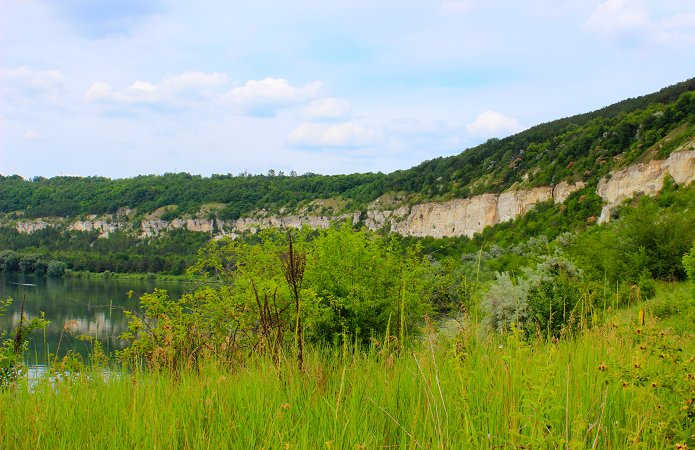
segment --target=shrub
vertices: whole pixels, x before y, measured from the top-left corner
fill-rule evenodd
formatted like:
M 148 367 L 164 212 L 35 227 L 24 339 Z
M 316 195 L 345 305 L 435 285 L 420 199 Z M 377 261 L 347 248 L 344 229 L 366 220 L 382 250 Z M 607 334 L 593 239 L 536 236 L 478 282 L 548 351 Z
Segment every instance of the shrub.
M 550 256 L 545 258 L 532 270 L 526 270 L 526 274 L 529 285 L 528 297 L 529 319 L 526 324 L 526 329 L 529 334 L 536 333 L 549 337 L 559 337 L 563 331 L 571 331 L 581 323 L 581 311 L 577 311 L 577 307 L 583 298 L 583 280 L 581 272 L 568 260 L 559 256 Z
M 22 257 L 19 261 L 19 270 L 23 273 L 30 273 L 34 272 L 35 265 L 38 258 L 36 255 L 27 255 Z
M 19 270 L 19 264 L 20 258 L 16 252 L 10 250 L 6 250 L 0 253 L 0 269 L 5 272 L 15 272 Z
M 485 314 L 484 322 L 487 327 L 502 332 L 510 330 L 513 326 L 525 324 L 528 319 L 529 314 L 528 307 L 528 294 L 529 286 L 527 281 L 523 278 L 515 278 L 505 271 L 501 273 L 496 273 L 496 279 L 491 285 L 489 289 L 484 296 L 483 307 Z
M 499 273 L 485 295 L 483 307 L 486 313 L 484 323 L 490 328 L 499 331 L 506 331 L 517 325 L 525 330 L 527 335 L 538 335 L 546 337 L 558 337 L 564 333 L 570 332 L 587 323 L 593 308 L 593 294 L 583 279 L 581 272 L 568 260 L 561 256 L 544 256 L 535 267 L 524 269 L 521 277 L 514 278 L 508 273 Z
M 59 277 L 63 277 L 67 268 L 66 264 L 61 261 L 52 260 L 48 264 L 47 268 L 47 272 L 46 272 L 49 277 L 53 277 L 57 278 Z

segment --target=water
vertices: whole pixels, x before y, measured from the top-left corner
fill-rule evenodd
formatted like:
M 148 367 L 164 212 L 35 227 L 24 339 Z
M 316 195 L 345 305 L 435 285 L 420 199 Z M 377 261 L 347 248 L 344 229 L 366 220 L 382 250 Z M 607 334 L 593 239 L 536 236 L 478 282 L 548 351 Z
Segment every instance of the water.
M 28 351 L 25 355 L 25 363 L 38 368 L 48 363 L 48 354 L 63 356 L 69 349 L 87 358 L 91 348 L 91 343 L 77 338 L 82 335 L 94 337 L 100 341 L 105 352 L 110 355 L 127 344 L 118 337 L 127 329 L 128 322 L 123 310 L 137 310 L 140 294 L 151 291 L 155 288 L 166 289 L 172 298 L 178 298 L 181 294 L 190 290 L 193 285 L 177 282 L 151 282 L 140 280 L 130 280 L 91 278 L 76 278 L 68 277 L 59 279 L 7 274 L 0 278 L 0 299 L 13 298 L 13 304 L 0 319 L 0 329 L 11 333 L 19 323 L 22 300 L 26 298 L 24 309 L 25 318 L 30 319 L 39 316 L 41 312 L 45 312 L 45 318 L 50 322 L 45 331 L 39 331 L 30 338 Z M 129 299 L 127 293 L 132 290 L 134 294 Z

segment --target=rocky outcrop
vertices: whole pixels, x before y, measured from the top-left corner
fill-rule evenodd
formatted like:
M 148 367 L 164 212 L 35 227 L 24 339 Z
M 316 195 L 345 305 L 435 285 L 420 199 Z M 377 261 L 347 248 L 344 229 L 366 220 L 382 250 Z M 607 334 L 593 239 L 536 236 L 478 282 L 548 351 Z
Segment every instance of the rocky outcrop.
M 143 220 L 140 224 L 140 228 L 143 235 L 148 237 L 155 236 L 162 232 L 175 229 L 184 229 L 197 232 L 213 233 L 215 228 L 214 220 L 202 219 L 178 219 L 178 218 L 171 221 L 167 221 L 159 219 L 153 219 Z
M 695 141 L 690 141 L 685 150 L 673 153 L 665 160 L 654 160 L 647 163 L 637 164 L 624 169 L 613 172 L 608 176 L 601 179 L 597 187 L 597 192 L 605 202 L 598 223 L 604 223 L 610 220 L 610 211 L 622 202 L 638 193 L 649 195 L 654 195 L 661 190 L 666 175 L 670 175 L 678 185 L 685 185 L 695 179 Z
M 99 232 L 100 237 L 107 237 L 111 233 L 121 228 L 119 224 L 103 219 L 97 219 L 95 217 L 91 219 L 76 221 L 69 226 L 67 230 L 89 232 L 95 231 Z
M 459 199 L 438 203 L 433 202 L 415 205 L 403 220 L 391 222 L 391 230 L 401 235 L 422 237 L 429 236 L 440 238 L 445 237 L 466 236 L 471 237 L 475 234 L 481 232 L 485 227 L 512 220 L 528 212 L 538 203 L 551 200 L 557 203 L 565 200 L 570 193 L 582 188 L 584 183 L 566 184 L 559 192 L 563 195 L 555 197 L 555 189 L 548 187 L 543 187 L 527 190 L 506 191 L 500 194 L 485 194 L 467 199 Z M 384 217 L 393 216 L 403 216 L 402 210 L 397 214 L 384 214 Z
M 42 220 L 35 220 L 33 221 L 21 221 L 16 224 L 15 229 L 20 233 L 25 233 L 30 234 L 36 231 L 41 230 L 50 226 L 52 226 L 52 224 Z

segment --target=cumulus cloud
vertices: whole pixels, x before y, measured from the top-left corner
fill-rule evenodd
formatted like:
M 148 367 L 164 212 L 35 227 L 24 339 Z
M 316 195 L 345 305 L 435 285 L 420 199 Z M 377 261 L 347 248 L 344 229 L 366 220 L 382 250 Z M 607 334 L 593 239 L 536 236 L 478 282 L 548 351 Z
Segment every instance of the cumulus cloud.
M 516 119 L 494 111 L 485 111 L 478 116 L 473 122 L 467 125 L 467 129 L 470 134 L 480 137 L 490 137 L 522 131 L 522 127 Z
M 641 0 L 606 0 L 596 8 L 587 22 L 588 27 L 602 34 L 611 34 L 631 32 L 640 32 L 649 26 L 649 16 L 646 8 Z
M 306 119 L 313 121 L 336 121 L 348 119 L 352 113 L 351 105 L 347 101 L 330 97 L 326 97 L 312 101 L 304 110 L 303 114 Z
M 13 68 L 0 70 L 0 112 L 7 114 L 35 114 L 34 108 L 38 107 L 42 110 L 63 108 L 65 102 L 65 78 L 59 70 L 52 69 L 48 70 L 38 70 L 24 66 Z
M 695 13 L 682 13 L 669 17 L 658 19 L 653 18 L 643 0 L 604 0 L 593 12 L 585 24 L 586 28 L 604 37 L 614 39 L 624 44 L 631 45 L 647 42 L 660 44 L 691 45 L 695 42 Z
M 241 113 L 258 117 L 274 117 L 280 109 L 300 105 L 318 97 L 323 84 L 317 81 L 301 86 L 292 86 L 287 79 L 266 78 L 261 80 L 249 80 L 242 86 L 234 88 L 222 98 L 222 102 Z
M 158 84 L 145 81 L 137 81 L 120 90 L 114 89 L 110 84 L 102 82 L 93 83 L 85 94 L 87 100 L 93 102 L 128 105 L 146 105 L 169 104 L 173 106 L 181 106 L 204 100 L 209 100 L 220 93 L 220 89 L 229 82 L 227 75 L 220 73 L 208 73 L 188 71 L 181 74 L 165 78 Z
M 65 79 L 62 73 L 58 70 L 53 69 L 49 70 L 40 70 L 32 69 L 26 66 L 22 66 L 16 68 L 0 70 L 0 80 L 2 87 L 2 91 L 4 95 L 48 95 L 53 96 L 58 91 L 62 89 Z
M 378 138 L 375 132 L 368 128 L 353 122 L 346 122 L 341 124 L 332 126 L 314 123 L 303 123 L 293 130 L 290 134 L 288 140 L 289 145 L 293 147 L 304 148 L 340 148 L 351 149 L 368 147 L 377 143 Z

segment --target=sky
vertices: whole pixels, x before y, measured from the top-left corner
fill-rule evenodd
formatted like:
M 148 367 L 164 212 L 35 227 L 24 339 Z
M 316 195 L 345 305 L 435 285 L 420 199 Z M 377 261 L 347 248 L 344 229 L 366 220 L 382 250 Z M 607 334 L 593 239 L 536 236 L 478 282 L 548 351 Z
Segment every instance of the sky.
M 492 137 L 501 138 L 540 123 L 600 108 L 624 99 L 649 93 L 695 76 L 695 1 L 687 0 L 311 0 L 242 2 L 199 0 L 0 0 L 0 174 L 26 177 L 67 175 L 121 177 L 181 171 L 200 175 L 278 172 L 319 173 L 387 172 L 408 168 L 428 159 L 457 154 Z

